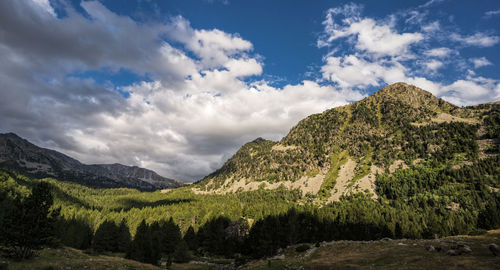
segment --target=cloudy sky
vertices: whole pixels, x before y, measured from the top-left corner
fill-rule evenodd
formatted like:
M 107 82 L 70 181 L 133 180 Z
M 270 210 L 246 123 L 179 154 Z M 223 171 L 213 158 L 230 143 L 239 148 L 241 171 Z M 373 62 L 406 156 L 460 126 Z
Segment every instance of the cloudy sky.
M 150 168 L 165 176 L 187 181 L 197 180 L 218 168 L 243 144 L 258 137 L 280 140 L 300 118 L 361 99 L 388 84 L 401 81 L 416 85 L 460 106 L 500 100 L 500 2 L 496 0 L 367 1 L 363 2 L 333 1 L 202 0 L 136 1 L 0 0 L 0 132 L 14 132 L 38 145 L 60 151 L 87 163 L 120 163 Z

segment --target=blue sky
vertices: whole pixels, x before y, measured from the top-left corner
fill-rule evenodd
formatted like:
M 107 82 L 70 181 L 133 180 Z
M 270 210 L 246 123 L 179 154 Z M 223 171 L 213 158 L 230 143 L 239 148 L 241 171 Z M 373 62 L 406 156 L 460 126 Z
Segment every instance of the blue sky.
M 264 0 L 250 1 L 190 1 L 111 1 L 100 1 L 112 11 L 122 15 L 129 16 L 144 23 L 153 22 L 167 22 L 171 17 L 182 16 L 188 20 L 195 29 L 218 29 L 228 33 L 236 33 L 253 44 L 255 53 L 263 57 L 264 69 L 263 76 L 273 80 L 277 86 L 283 86 L 289 83 L 296 84 L 305 79 L 315 79 L 322 64 L 322 57 L 328 53 L 328 48 L 317 48 L 317 41 L 324 31 L 323 21 L 325 13 L 329 8 L 354 3 L 362 5 L 364 17 L 384 20 L 396 13 L 405 13 L 431 1 L 326 1 L 322 0 L 312 1 L 268 1 Z M 496 1 L 487 1 L 483 0 L 473 3 L 469 1 L 436 1 L 427 8 L 419 10 L 426 15 L 425 21 L 438 21 L 444 29 L 465 33 L 487 32 L 495 35 L 500 24 L 500 13 L 486 14 L 500 10 L 500 4 Z M 479 54 L 492 62 L 499 62 L 500 53 L 496 45 L 487 47 L 474 47 L 462 48 L 461 55 L 465 57 L 474 57 Z M 419 24 L 395 24 L 395 29 L 401 32 L 405 32 L 418 30 Z M 493 64 L 480 70 L 483 76 L 494 76 L 499 73 Z M 443 79 L 451 81 L 459 76 L 451 70 L 440 71 L 450 73 Z M 131 81 L 125 76 L 123 84 L 119 77 L 112 81 L 120 85 L 127 84 Z M 75 7 L 79 6 L 80 1 L 72 1 Z M 433 45 L 440 44 L 435 40 Z
M 0 132 L 14 132 L 42 146 L 58 150 L 88 163 L 121 163 L 154 169 L 163 175 L 189 181 L 198 179 L 215 170 L 244 143 L 258 137 L 279 140 L 301 119 L 311 114 L 358 100 L 391 83 L 402 81 L 418 86 L 459 106 L 500 100 L 500 32 L 500 2 L 435 0 L 427 1 L 261 1 L 203 0 L 155 1 L 151 0 L 121 1 L 104 0 L 100 1 L 27 0 L 0 2 L 0 127 Z

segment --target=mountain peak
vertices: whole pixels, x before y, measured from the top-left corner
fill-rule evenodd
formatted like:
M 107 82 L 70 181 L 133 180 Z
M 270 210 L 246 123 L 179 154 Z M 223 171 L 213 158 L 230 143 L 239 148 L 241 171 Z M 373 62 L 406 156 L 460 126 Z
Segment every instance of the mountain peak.
M 7 132 L 9 133 L 0 133 L 0 137 L 5 137 L 17 139 L 23 139 L 16 134 L 12 132 Z
M 398 82 L 382 88 L 372 95 L 367 98 L 368 99 L 376 100 L 380 102 L 386 101 L 390 101 L 408 105 L 411 107 L 421 109 L 427 109 L 431 111 L 447 111 L 458 107 L 441 99 L 436 97 L 431 93 L 418 87 L 402 82 Z
M 483 141 L 484 147 L 477 149 L 477 130 L 487 130 L 482 118 L 492 116 L 496 110 L 494 106 L 483 105 L 479 109 L 458 107 L 434 96 L 429 92 L 407 83 L 399 82 L 386 86 L 367 98 L 344 106 L 330 109 L 303 119 L 279 142 L 275 142 L 258 139 L 244 145 L 221 168 L 205 178 L 193 187 L 196 191 L 225 193 L 257 189 L 261 187 L 272 189 L 282 186 L 292 189 L 299 188 L 305 194 L 309 193 L 326 202 L 337 200 L 342 196 L 362 192 L 376 198 L 375 182 L 376 175 L 385 171 L 393 171 L 399 167 L 411 166 L 416 160 L 425 160 L 435 156 L 441 159 L 451 159 L 455 156 L 466 156 L 472 160 L 475 154 L 487 156 L 486 149 L 493 147 L 490 142 Z
M 375 93 L 375 95 L 385 95 L 402 97 L 409 96 L 423 96 L 427 98 L 437 98 L 431 94 L 431 93 L 427 91 L 412 85 L 402 82 L 396 82 L 398 83 L 391 84 L 382 88 Z

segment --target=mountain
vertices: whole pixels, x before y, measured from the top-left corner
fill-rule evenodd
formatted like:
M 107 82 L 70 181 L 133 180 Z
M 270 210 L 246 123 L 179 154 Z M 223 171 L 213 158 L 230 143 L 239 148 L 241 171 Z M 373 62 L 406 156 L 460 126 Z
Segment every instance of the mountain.
M 499 154 L 500 114 L 500 102 L 491 103 L 461 108 L 436 97 L 424 90 L 404 83 L 396 83 L 383 88 L 363 100 L 344 106 L 331 109 L 319 114 L 312 115 L 302 120 L 279 142 L 271 141 L 259 138 L 242 146 L 222 167 L 193 186 L 193 190 L 198 193 L 228 193 L 260 189 L 275 189 L 281 186 L 290 189 L 300 189 L 302 193 L 324 202 L 337 201 L 343 196 L 362 192 L 373 198 L 378 198 L 375 182 L 377 175 L 384 173 L 393 174 L 397 169 L 411 167 L 422 162 L 435 162 L 436 166 L 448 166 L 456 168 Z
M 135 166 L 127 166 L 120 164 L 99 164 L 89 165 L 83 164 L 77 160 L 56 151 L 39 147 L 20 137 L 13 133 L 8 133 L 4 134 L 0 134 L 0 167 L 9 167 L 24 173 L 38 177 L 53 177 L 62 180 L 67 180 L 94 187 L 106 187 L 110 188 L 123 187 L 137 188 L 143 190 L 151 190 L 180 187 L 182 183 L 176 180 L 163 177 L 153 171 Z

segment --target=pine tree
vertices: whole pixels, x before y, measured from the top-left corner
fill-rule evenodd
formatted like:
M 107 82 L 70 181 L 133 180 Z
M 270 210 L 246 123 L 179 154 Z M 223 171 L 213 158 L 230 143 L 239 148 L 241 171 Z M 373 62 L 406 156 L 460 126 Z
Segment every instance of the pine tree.
M 148 230 L 148 226 L 143 219 L 138 227 L 136 233 L 128 251 L 125 257 L 138 261 L 145 262 L 152 250 L 151 238 Z
M 397 239 L 401 239 L 403 236 L 403 234 L 401 226 L 399 222 L 396 222 L 395 227 L 394 237 Z
M 109 221 L 105 220 L 99 227 L 96 231 L 93 241 L 92 246 L 93 249 L 98 252 L 106 251 L 110 251 L 114 252 L 119 250 L 118 249 L 119 229 L 113 221 Z
M 128 227 L 125 219 L 123 219 L 120 223 L 118 231 L 117 250 L 121 252 L 126 252 L 128 249 L 131 242 L 131 238 L 130 231 L 129 227 Z
M 33 256 L 33 250 L 41 248 L 43 245 L 53 243 L 55 235 L 54 229 L 56 218 L 59 214 L 58 210 L 51 211 L 50 209 L 53 203 L 53 199 L 51 191 L 51 186 L 47 183 L 41 182 L 34 187 L 31 194 L 23 202 L 19 199 L 14 199 L 9 212 L 4 217 L 3 223 L 0 229 L 0 242 L 6 246 L 12 252 L 14 256 L 23 259 Z
M 126 255 L 126 257 L 135 260 L 147 263 L 156 264 L 159 259 L 160 254 L 158 251 L 158 243 L 153 244 L 151 233 L 148 226 L 143 219 L 138 228 L 134 238 Z M 153 250 L 154 247 L 157 250 Z
M 180 229 L 177 224 L 176 225 L 171 217 L 167 222 L 163 224 L 162 232 L 163 230 L 165 234 L 165 237 L 162 244 L 163 250 L 166 254 L 172 254 L 175 250 L 177 246 L 177 244 L 181 241 L 182 237 Z
M 175 262 L 180 263 L 185 263 L 190 261 L 191 257 L 188 246 L 185 241 L 181 240 L 178 244 L 173 255 L 174 259 Z
M 186 243 L 187 244 L 189 249 L 194 251 L 198 249 L 198 244 L 197 237 L 192 226 L 190 226 L 185 234 L 183 239 Z
M 68 221 L 60 220 L 58 226 L 59 237 L 63 244 L 71 247 L 84 250 L 90 247 L 93 235 L 92 229 L 86 224 L 82 221 L 76 219 L 72 219 Z

